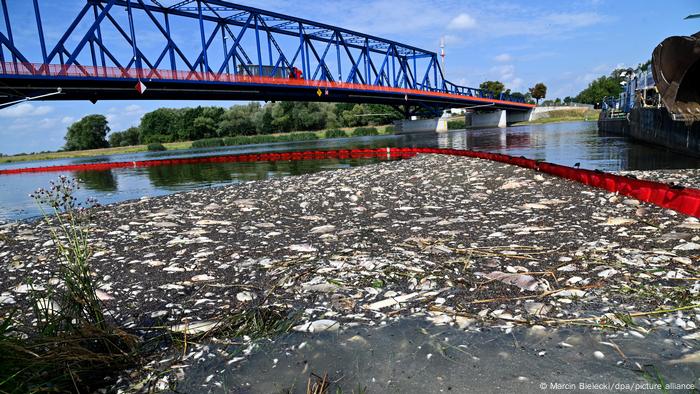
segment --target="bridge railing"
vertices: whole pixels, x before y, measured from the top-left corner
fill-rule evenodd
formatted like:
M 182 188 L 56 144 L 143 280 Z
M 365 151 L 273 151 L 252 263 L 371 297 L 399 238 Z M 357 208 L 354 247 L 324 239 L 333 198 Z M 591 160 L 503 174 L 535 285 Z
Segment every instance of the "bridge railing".
M 321 95 L 327 94 L 327 88 L 349 89 L 419 95 L 427 95 L 445 97 L 455 97 L 480 99 L 484 101 L 497 101 L 517 103 L 524 103 L 516 97 L 506 96 L 502 94 L 497 98 L 489 91 L 449 84 L 447 89 L 443 90 L 427 87 L 420 89 L 410 89 L 387 86 L 332 81 L 245 75 L 196 71 L 186 71 L 162 69 L 149 69 L 125 68 L 101 66 L 44 64 L 11 62 L 0 62 L 0 75 L 39 77 L 62 79 L 86 78 L 93 79 L 119 79 L 140 80 L 147 84 L 151 81 L 178 81 L 196 83 L 232 83 L 299 86 L 312 87 L 322 90 Z
M 491 91 L 483 89 L 472 88 L 464 86 L 457 85 L 449 81 L 445 81 L 446 90 L 451 93 L 455 94 L 459 94 L 482 98 L 496 99 L 502 101 L 507 101 L 521 103 L 526 103 L 524 97 L 516 96 L 503 93 L 496 95 Z

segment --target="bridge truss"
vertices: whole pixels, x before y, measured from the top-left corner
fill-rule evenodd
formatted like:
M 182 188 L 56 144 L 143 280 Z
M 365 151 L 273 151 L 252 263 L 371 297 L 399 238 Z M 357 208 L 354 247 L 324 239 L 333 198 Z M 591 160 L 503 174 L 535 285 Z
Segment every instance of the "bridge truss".
M 384 103 L 402 107 L 407 116 L 418 109 L 437 111 L 446 107 L 480 105 L 514 109 L 530 109 L 522 100 L 504 95 L 495 97 L 491 92 L 457 85 L 445 80 L 436 53 L 412 46 L 334 26 L 219 0 L 84 0 L 73 21 L 55 20 L 66 13 L 66 2 L 32 0 L 12 1 L 0 0 L 3 28 L 0 32 L 0 103 L 34 95 L 45 95 L 60 87 L 63 94 L 46 97 L 52 99 L 206 99 L 287 100 L 366 102 Z M 14 24 L 20 14 L 33 14 L 36 26 Z M 146 85 L 147 91 L 140 94 L 133 88 L 138 81 Z M 59 34 L 46 34 L 63 24 Z

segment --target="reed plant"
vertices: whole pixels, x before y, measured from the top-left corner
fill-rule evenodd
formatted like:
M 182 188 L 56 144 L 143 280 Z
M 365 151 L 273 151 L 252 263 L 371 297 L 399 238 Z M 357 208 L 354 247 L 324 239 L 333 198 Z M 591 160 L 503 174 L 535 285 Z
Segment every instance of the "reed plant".
M 54 279 L 39 285 L 28 279 L 29 296 L 28 301 L 32 312 L 30 320 L 18 314 L 16 309 L 7 314 L 0 323 L 0 393 L 51 392 L 91 392 L 107 384 L 116 372 L 133 365 L 137 362 L 137 339 L 108 322 L 98 292 L 99 283 L 91 271 L 89 261 L 92 252 L 86 222 L 89 218 L 90 210 L 98 204 L 92 198 L 80 203 L 74 195 L 80 187 L 75 180 L 62 176 L 47 189 L 40 189 L 31 195 L 40 207 L 54 247 L 57 266 L 52 275 Z

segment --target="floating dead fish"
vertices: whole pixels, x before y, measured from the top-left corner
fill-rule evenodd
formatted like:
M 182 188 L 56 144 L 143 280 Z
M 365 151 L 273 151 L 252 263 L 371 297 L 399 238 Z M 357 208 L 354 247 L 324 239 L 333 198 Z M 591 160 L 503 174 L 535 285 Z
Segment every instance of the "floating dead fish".
M 532 276 L 524 274 L 507 273 L 495 271 L 482 275 L 487 278 L 500 281 L 507 284 L 516 286 L 524 290 L 530 291 L 534 291 L 538 290 L 539 286 L 539 282 Z
M 332 225 L 325 225 L 321 226 L 315 227 L 310 230 L 310 233 L 315 234 L 323 234 L 332 232 L 336 230 L 336 226 Z
M 605 223 L 601 223 L 600 225 L 605 226 L 618 226 L 632 224 L 637 222 L 636 220 L 628 218 L 616 217 L 614 218 L 608 218 L 606 222 Z
M 170 327 L 169 330 L 173 332 L 180 333 L 188 334 L 189 335 L 205 333 L 213 330 L 217 328 L 221 323 L 217 321 L 196 321 L 198 322 L 187 323 L 175 325 Z
M 294 331 L 315 333 L 319 332 L 330 331 L 337 331 L 340 327 L 340 323 L 334 320 L 326 319 L 318 320 L 295 326 L 292 328 Z
M 203 219 L 205 220 L 200 220 L 194 223 L 197 225 L 205 225 L 203 226 L 212 225 L 229 226 L 233 223 L 230 221 L 215 220 Z
M 295 245 L 292 245 L 287 248 L 291 250 L 293 251 L 305 253 L 316 252 L 318 249 L 308 244 L 299 244 Z
M 202 274 L 194 276 L 190 279 L 192 282 L 196 282 L 211 281 L 216 279 L 216 278 L 212 276 L 205 274 Z

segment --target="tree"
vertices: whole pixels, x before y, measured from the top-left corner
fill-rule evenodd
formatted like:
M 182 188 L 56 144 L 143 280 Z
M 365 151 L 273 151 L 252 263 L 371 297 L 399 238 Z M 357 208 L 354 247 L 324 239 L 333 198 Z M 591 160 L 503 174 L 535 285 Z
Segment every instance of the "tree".
M 545 84 L 540 82 L 540 83 L 535 84 L 535 86 L 529 89 L 531 96 L 535 99 L 537 104 L 539 104 L 539 100 L 545 98 L 546 96 L 547 88 Z
M 118 147 L 122 146 L 123 136 L 123 132 L 114 132 L 110 134 L 108 139 L 110 147 Z
M 106 135 L 110 130 L 105 116 L 101 115 L 89 115 L 84 117 L 70 126 L 64 138 L 66 142 L 63 150 L 82 150 L 102 148 L 108 147 L 109 145 L 106 139 Z
M 520 92 L 509 92 L 511 93 L 507 93 L 514 99 L 521 99 L 526 102 L 528 98 L 527 95 Z
M 171 108 L 160 108 L 145 114 L 142 118 L 140 124 L 140 142 L 148 144 L 148 143 L 159 142 L 161 143 L 179 140 L 178 130 L 181 130 L 182 124 L 179 111 Z
M 126 130 L 122 132 L 122 146 L 129 146 L 138 145 L 140 142 L 140 131 L 139 127 L 131 127 Z
M 261 108 L 260 104 L 256 102 L 253 102 L 246 105 L 236 105 L 231 107 L 220 115 L 220 119 L 218 123 L 217 132 L 220 137 L 243 135 L 253 135 L 257 133 L 256 124 L 254 120 L 258 112 L 260 112 Z
M 201 116 L 194 119 L 193 124 L 194 129 L 196 134 L 196 138 L 190 138 L 193 139 L 210 138 L 216 135 L 217 131 L 217 124 L 213 118 L 205 116 Z
M 624 90 L 620 84 L 625 78 L 621 76 L 621 72 L 626 70 L 616 70 L 609 76 L 603 76 L 591 82 L 586 89 L 580 92 L 578 96 L 574 99 L 578 102 L 588 104 L 597 104 L 602 102 L 605 97 L 617 97 Z
M 109 145 L 112 147 L 122 147 L 129 146 L 138 145 L 139 143 L 140 132 L 138 127 L 131 127 L 126 130 L 119 132 L 114 132 L 109 135 Z
M 568 105 L 574 101 L 573 97 L 567 96 L 563 99 L 563 102 L 567 105 Z
M 480 89 L 485 90 L 491 91 L 494 95 L 496 97 L 498 97 L 505 89 L 505 87 L 503 83 L 499 81 L 485 81 L 480 84 Z

